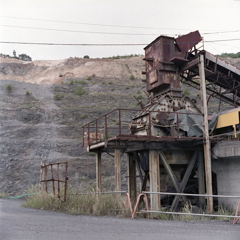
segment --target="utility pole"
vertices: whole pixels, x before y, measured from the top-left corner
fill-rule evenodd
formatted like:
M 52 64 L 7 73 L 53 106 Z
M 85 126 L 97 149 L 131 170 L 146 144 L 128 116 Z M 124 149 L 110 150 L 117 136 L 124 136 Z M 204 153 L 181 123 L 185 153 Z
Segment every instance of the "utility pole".
M 199 64 L 198 64 L 200 80 L 200 89 L 202 105 L 203 125 L 203 134 L 204 140 L 203 138 L 204 154 L 205 169 L 206 189 L 207 195 L 212 195 L 212 179 L 211 162 L 211 158 L 210 149 L 211 149 L 209 137 L 208 118 L 207 104 L 206 91 L 205 73 L 204 66 L 204 55 L 200 53 L 199 60 Z M 212 213 L 213 211 L 213 197 L 207 197 L 207 209 L 208 213 Z

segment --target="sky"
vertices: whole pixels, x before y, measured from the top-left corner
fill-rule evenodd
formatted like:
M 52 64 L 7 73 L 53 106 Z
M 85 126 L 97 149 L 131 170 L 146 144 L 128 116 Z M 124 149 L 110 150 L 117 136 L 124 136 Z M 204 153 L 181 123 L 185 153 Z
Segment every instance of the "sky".
M 22 54 L 27 54 L 34 60 L 52 60 L 63 59 L 71 57 L 82 57 L 86 55 L 92 58 L 100 58 L 120 55 L 139 54 L 144 54 L 143 48 L 160 35 L 165 35 L 174 37 L 198 30 L 203 37 L 205 50 L 215 54 L 220 54 L 225 52 L 232 53 L 240 52 L 240 0 L 119 0 L 103 0 L 99 1 L 95 0 L 0 0 L 0 53 L 7 54 L 13 57 L 13 50 L 15 50 L 17 55 Z M 35 43 L 56 44 L 61 45 L 40 45 Z M 105 44 L 120 44 L 110 46 Z M 137 44 L 133 45 L 120 45 L 122 44 Z M 96 46 L 90 44 L 101 44 Z M 68 45 L 70 44 L 80 44 L 78 45 Z

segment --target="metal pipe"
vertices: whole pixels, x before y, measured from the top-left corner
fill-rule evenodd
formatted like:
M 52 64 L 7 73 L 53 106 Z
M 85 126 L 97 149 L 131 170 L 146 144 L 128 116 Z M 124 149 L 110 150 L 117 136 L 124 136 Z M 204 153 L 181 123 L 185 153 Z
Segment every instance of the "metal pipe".
M 189 213 L 173 212 L 157 211 L 152 211 L 140 210 L 140 212 L 147 213 L 162 213 L 167 214 L 182 215 L 186 215 L 199 216 L 214 217 L 219 217 L 234 218 L 240 218 L 240 216 L 223 215 L 205 214 L 193 213 Z
M 216 197 L 231 198 L 240 198 L 240 196 L 234 196 L 220 195 L 216 195 L 200 194 L 193 194 L 181 193 L 177 193 L 161 192 L 150 192 L 144 191 L 141 193 L 150 194 L 155 194 L 170 195 L 188 196 L 197 196 L 201 197 L 199 196 L 208 197 Z
M 89 193 L 82 193 L 68 194 L 71 195 L 82 195 L 97 194 L 105 194 L 120 193 L 126 193 L 126 191 L 112 191 L 108 192 L 95 192 L 91 193 L 93 192 Z

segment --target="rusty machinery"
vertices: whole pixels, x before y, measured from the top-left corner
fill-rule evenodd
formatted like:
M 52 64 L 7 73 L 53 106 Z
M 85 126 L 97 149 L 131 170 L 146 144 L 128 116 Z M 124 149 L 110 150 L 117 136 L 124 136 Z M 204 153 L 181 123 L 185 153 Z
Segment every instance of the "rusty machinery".
M 164 36 L 160 36 L 144 48 L 145 52 L 145 57 L 146 71 L 142 73 L 146 75 L 146 88 L 148 96 L 148 103 L 145 105 L 141 105 L 142 110 L 136 114 L 130 126 L 131 134 L 142 136 L 148 135 L 161 137 L 166 136 L 174 137 L 178 136 L 198 137 L 202 136 L 202 130 L 200 126 L 194 127 L 189 131 L 187 130 L 189 121 L 181 120 L 183 125 L 177 126 L 178 120 L 186 117 L 185 113 L 190 113 L 187 117 L 191 117 L 190 122 L 194 125 L 202 125 L 201 118 L 201 112 L 196 105 L 196 101 L 182 94 L 181 85 L 182 81 L 197 88 L 200 86 L 199 81 L 195 77 L 199 75 L 198 63 L 200 54 L 204 54 L 206 80 L 208 81 L 207 90 L 212 95 L 234 106 L 240 106 L 240 70 L 209 53 L 203 50 L 201 44 L 202 38 L 198 31 L 176 38 Z M 190 150 L 186 147 L 190 142 L 184 142 L 185 147 L 180 149 L 173 146 L 162 148 L 161 164 L 165 167 L 160 167 L 161 171 L 161 192 L 172 192 L 181 190 L 175 186 L 185 178 L 185 182 L 182 182 L 183 187 L 182 191 L 194 193 L 199 192 L 199 183 L 198 178 L 201 170 L 199 168 L 201 163 L 196 161 L 195 155 L 197 148 Z M 146 178 L 142 187 L 143 191 L 147 190 L 147 182 L 149 179 L 149 159 L 148 150 L 141 150 L 134 154 Z M 179 201 L 173 200 L 163 196 L 161 202 L 172 203 L 172 209 L 176 209 Z M 236 125 L 239 129 L 239 109 L 232 111 L 236 116 Z M 217 191 L 216 180 L 213 172 L 213 180 L 214 194 Z M 197 199 L 192 199 L 192 203 L 196 203 Z M 179 115 L 172 117 L 176 111 Z M 219 122 L 216 129 L 221 127 Z M 150 115 L 151 110 L 156 113 Z M 202 151 L 200 144 L 198 150 Z M 147 123 L 151 120 L 151 125 Z
M 240 70 L 202 49 L 202 38 L 199 32 L 196 31 L 176 38 L 165 36 L 160 36 L 144 48 L 145 52 L 145 57 L 146 71 L 142 73 L 146 75 L 146 92 L 148 96 L 148 100 L 146 104 L 139 102 L 141 109 L 137 111 L 129 126 L 130 131 L 127 135 L 123 135 L 120 110 L 118 108 L 119 116 L 118 133 L 114 137 L 109 139 L 108 135 L 107 114 L 103 116 L 103 123 L 104 127 L 100 128 L 100 118 L 84 126 L 83 125 L 84 141 L 84 145 L 91 151 L 95 151 L 100 156 L 101 152 L 107 152 L 114 151 L 117 155 L 116 167 L 118 165 L 119 155 L 118 149 L 129 154 L 129 159 L 135 162 L 132 166 L 136 166 L 139 176 L 129 176 L 131 188 L 136 189 L 136 180 L 131 179 L 140 176 L 141 190 L 146 192 L 150 183 L 149 160 L 149 151 L 152 149 L 158 149 L 160 158 L 160 178 L 161 178 L 159 190 L 166 192 L 205 193 L 205 186 L 203 162 L 203 154 L 202 121 L 199 121 L 202 115 L 201 110 L 197 106 L 195 100 L 191 99 L 183 94 L 181 88 L 181 81 L 196 88 L 200 88 L 200 83 L 196 76 L 199 76 L 199 55 L 204 55 L 204 67 L 207 84 L 206 89 L 211 97 L 213 96 L 236 107 L 240 105 Z M 170 198 L 166 196 L 161 196 L 161 200 L 162 204 L 171 205 L 171 209 L 176 210 L 180 201 L 180 197 Z M 205 199 L 201 198 L 194 198 L 190 200 L 203 208 Z M 115 171 L 118 188 L 121 181 L 119 176 L 120 171 L 119 166 Z M 101 171 L 97 170 L 97 186 L 101 188 Z M 99 138 L 96 136 L 101 136 L 100 131 L 104 128 L 105 136 Z M 131 190 L 132 198 L 136 195 L 136 190 Z M 213 181 L 213 187 L 215 191 L 218 189 L 215 185 L 216 181 Z M 100 170 L 101 156 L 97 165 Z M 186 197 L 182 197 L 183 202 L 187 201 Z M 133 168 L 131 173 L 136 175 Z

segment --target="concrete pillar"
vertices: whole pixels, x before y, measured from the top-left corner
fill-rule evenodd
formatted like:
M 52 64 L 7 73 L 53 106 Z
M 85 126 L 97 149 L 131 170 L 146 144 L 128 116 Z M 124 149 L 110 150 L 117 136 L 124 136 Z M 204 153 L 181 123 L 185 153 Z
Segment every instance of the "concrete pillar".
M 116 149 L 114 150 L 115 166 L 115 191 L 121 191 L 121 151 L 120 149 Z
M 101 152 L 98 152 L 96 156 L 96 192 L 101 192 L 102 190 L 102 172 L 101 157 Z
M 132 154 L 130 153 L 127 154 L 128 158 L 128 192 L 130 196 L 131 202 L 134 203 L 136 202 L 137 193 L 136 182 L 136 162 L 133 158 Z
M 213 194 L 212 187 L 212 181 L 211 160 L 211 152 L 210 154 L 211 149 L 209 136 L 208 119 L 207 103 L 206 88 L 205 76 L 204 61 L 204 57 L 202 53 L 199 57 L 199 64 L 198 64 L 200 80 L 200 89 L 202 104 L 203 123 L 204 151 L 205 170 L 206 186 L 206 190 L 208 195 L 212 195 Z M 213 213 L 213 197 L 207 197 L 207 209 L 208 213 Z
M 150 150 L 149 153 L 149 167 L 150 185 L 150 192 L 160 192 L 160 171 L 159 158 L 159 154 L 157 150 Z M 150 204 L 151 210 L 159 210 L 161 206 L 160 203 L 160 195 L 158 194 L 150 194 Z

